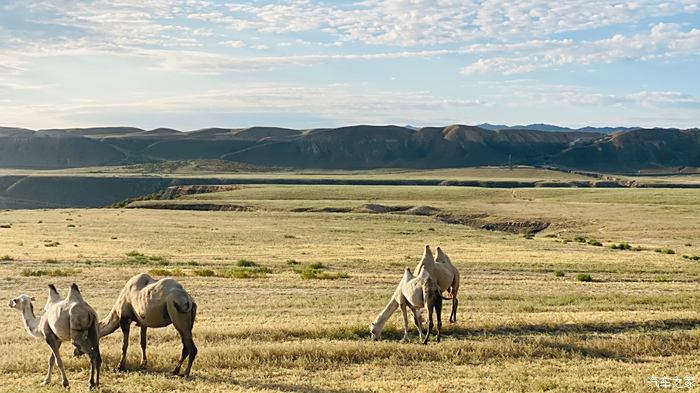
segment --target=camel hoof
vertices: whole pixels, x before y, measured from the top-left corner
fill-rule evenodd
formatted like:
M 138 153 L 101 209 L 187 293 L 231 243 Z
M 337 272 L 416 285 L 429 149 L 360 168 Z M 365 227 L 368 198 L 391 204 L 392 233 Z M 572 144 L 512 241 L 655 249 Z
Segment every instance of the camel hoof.
M 63 387 L 67 389 L 70 389 L 69 382 L 67 381 L 63 381 Z
M 50 383 L 50 381 L 45 381 L 41 382 L 39 386 L 48 386 Z
M 97 388 L 98 388 L 99 385 L 98 385 L 94 383 L 90 383 L 89 386 L 89 390 L 93 390 Z

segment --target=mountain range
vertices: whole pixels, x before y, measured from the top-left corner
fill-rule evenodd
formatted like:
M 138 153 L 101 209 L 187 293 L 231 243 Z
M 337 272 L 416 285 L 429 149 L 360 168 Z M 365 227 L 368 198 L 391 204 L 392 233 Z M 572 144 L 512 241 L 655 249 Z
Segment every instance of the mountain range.
M 483 124 L 479 126 L 453 125 L 444 127 L 378 126 L 360 125 L 336 128 L 300 130 L 274 127 L 226 128 L 210 128 L 184 132 L 167 128 L 148 130 L 130 127 L 110 127 L 32 130 L 18 128 L 0 127 L 0 167 L 11 168 L 50 169 L 93 166 L 123 165 L 175 160 L 215 159 L 274 167 L 342 169 L 398 168 L 430 168 L 517 164 L 554 166 L 562 168 L 620 173 L 688 167 L 700 167 L 700 129 L 620 128 L 613 127 L 572 129 L 542 124 L 513 127 Z

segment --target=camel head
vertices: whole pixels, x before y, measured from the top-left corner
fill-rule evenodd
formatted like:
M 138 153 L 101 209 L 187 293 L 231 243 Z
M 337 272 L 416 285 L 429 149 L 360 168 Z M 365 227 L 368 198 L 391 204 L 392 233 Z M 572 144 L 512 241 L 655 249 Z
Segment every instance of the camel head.
M 382 330 L 381 326 L 375 322 L 371 322 L 373 323 L 370 326 L 370 332 L 371 340 L 376 341 L 380 339 Z
M 10 300 L 8 304 L 9 308 L 15 309 L 21 312 L 27 308 L 33 309 L 32 303 L 35 299 L 35 298 L 25 294 L 22 295 Z

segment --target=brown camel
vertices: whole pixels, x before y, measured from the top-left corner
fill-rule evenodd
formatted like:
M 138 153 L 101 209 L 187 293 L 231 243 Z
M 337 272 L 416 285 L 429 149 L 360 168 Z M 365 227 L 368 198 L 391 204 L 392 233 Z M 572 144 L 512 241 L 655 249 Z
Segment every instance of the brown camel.
M 458 271 L 439 246 L 437 249 L 437 260 L 433 257 L 432 253 L 424 255 L 420 262 L 416 266 L 414 270 L 414 276 L 418 276 L 423 266 L 437 282 L 442 291 L 447 291 L 452 301 L 452 308 L 449 321 L 456 322 L 458 300 L 457 298 L 459 287 L 460 276 Z
M 84 301 L 76 284 L 72 284 L 67 297 L 62 300 L 54 285 L 49 285 L 49 297 L 45 307 L 45 312 L 40 318 L 34 315 L 32 302 L 34 298 L 27 295 L 20 295 L 9 302 L 9 307 L 18 310 L 22 315 L 25 328 L 33 337 L 43 337 L 52 350 L 48 365 L 48 371 L 42 385 L 48 385 L 51 381 L 54 364 L 58 365 L 62 378 L 64 388 L 69 386 L 59 349 L 63 341 L 70 341 L 75 345 L 77 354 L 88 354 L 91 364 L 91 368 L 89 384 L 90 389 L 99 386 L 101 359 L 99 347 L 98 322 L 96 312 Z
M 129 335 L 131 322 L 135 322 L 140 328 L 140 341 L 142 352 L 142 367 L 147 365 L 146 349 L 147 339 L 147 328 L 159 328 L 168 326 L 172 323 L 180 335 L 183 346 L 181 357 L 172 374 L 180 375 L 180 370 L 184 361 L 188 356 L 188 363 L 182 376 L 189 377 L 191 368 L 198 351 L 192 338 L 192 331 L 197 309 L 196 303 L 179 282 L 171 278 L 165 278 L 157 280 L 146 274 L 138 274 L 130 279 L 124 287 L 117 301 L 106 318 L 99 322 L 100 337 L 113 333 L 117 328 L 121 328 L 123 335 L 122 353 L 118 368 L 121 371 L 125 370 Z

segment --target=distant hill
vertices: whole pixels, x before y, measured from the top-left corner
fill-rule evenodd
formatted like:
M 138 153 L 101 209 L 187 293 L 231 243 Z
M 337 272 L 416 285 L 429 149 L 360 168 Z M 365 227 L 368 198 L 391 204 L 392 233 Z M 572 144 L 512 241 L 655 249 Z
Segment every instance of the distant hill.
M 496 131 L 496 130 L 519 129 L 533 130 L 553 132 L 572 131 L 604 133 L 611 133 L 621 131 L 627 131 L 637 129 L 640 127 L 591 127 L 589 126 L 577 129 L 547 124 L 537 123 L 539 124 L 519 125 L 510 126 L 504 125 L 497 125 L 486 123 L 478 124 L 478 127 Z
M 623 172 L 700 166 L 700 131 L 696 129 L 685 130 L 671 129 L 584 128 L 577 130 L 542 124 L 522 126 L 505 126 L 485 124 L 480 126 L 454 125 L 443 127 L 378 126 L 360 125 L 328 129 L 299 130 L 273 127 L 255 127 L 239 129 L 211 128 L 185 132 L 163 128 L 148 130 L 130 127 L 105 127 L 95 128 L 34 130 L 0 127 L 0 167 L 11 168 L 50 169 L 77 167 L 140 164 L 168 161 L 207 160 L 222 160 L 262 166 L 301 168 L 356 169 L 399 167 L 410 168 L 434 168 L 516 164 L 557 166 L 563 168 L 615 172 Z

